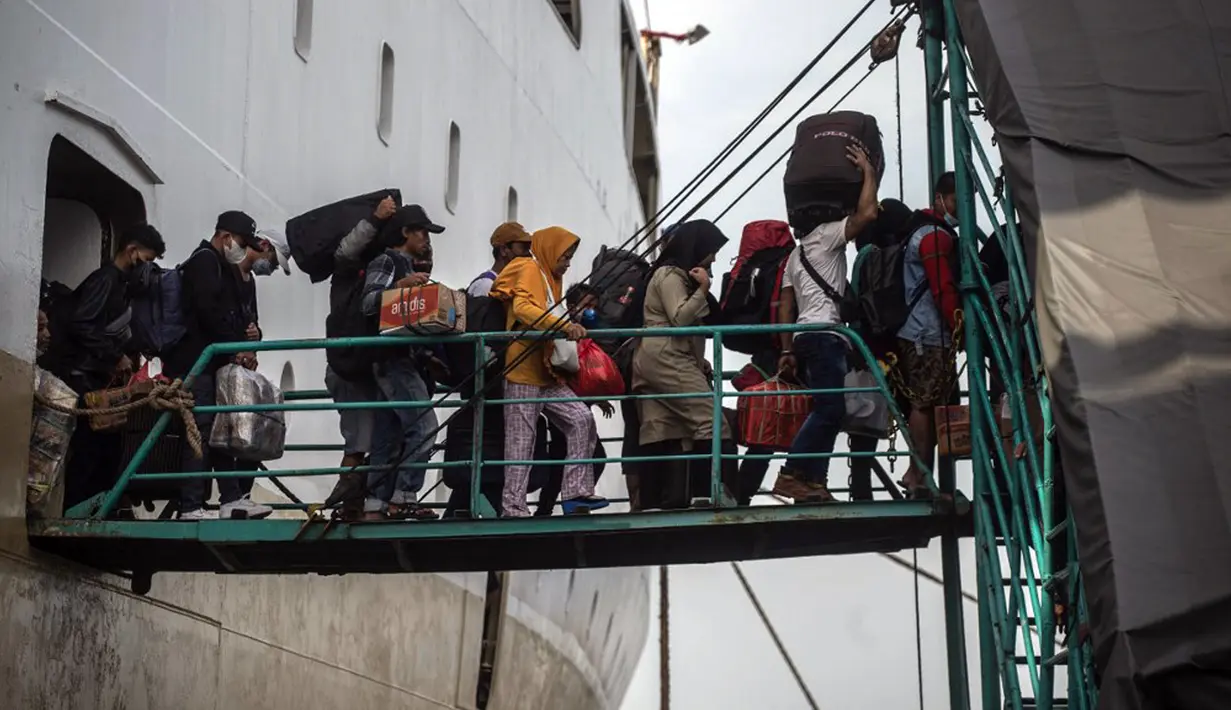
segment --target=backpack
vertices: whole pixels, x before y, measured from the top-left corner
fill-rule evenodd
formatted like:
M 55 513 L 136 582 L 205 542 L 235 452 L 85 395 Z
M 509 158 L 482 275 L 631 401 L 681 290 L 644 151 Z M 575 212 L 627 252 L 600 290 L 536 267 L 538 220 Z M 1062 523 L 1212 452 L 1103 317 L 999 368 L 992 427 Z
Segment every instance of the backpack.
M 907 294 L 904 273 L 905 262 L 912 236 L 925 227 L 937 226 L 949 231 L 948 225 L 919 210 L 898 234 L 896 241 L 881 245 L 869 244 L 859 250 L 853 265 L 850 292 L 853 296 L 855 317 L 851 324 L 876 354 L 890 351 L 895 344 L 898 332 L 905 324 L 914 308 L 930 290 L 924 287 L 914 294 Z
M 188 333 L 182 306 L 183 284 L 183 266 L 203 252 L 201 248 L 191 254 L 185 262 L 168 270 L 153 262 L 145 262 L 137 266 L 130 289 L 132 316 L 132 347 L 148 357 L 163 356 Z
M 365 271 L 360 270 L 341 294 L 342 298 L 333 304 L 325 323 L 326 337 L 330 339 L 375 336 L 379 334 L 379 315 L 368 316 L 362 312 L 362 303 L 365 286 Z M 326 348 L 326 363 L 336 375 L 344 380 L 355 382 L 367 381 L 373 377 L 373 365 L 379 360 L 382 348 L 347 346 Z
M 312 284 L 328 280 L 335 270 L 334 254 L 343 238 L 352 230 L 359 221 L 371 216 L 380 202 L 387 197 L 392 197 L 397 205 L 401 205 L 401 194 L 398 189 L 393 188 L 350 198 L 314 209 L 291 219 L 286 223 L 285 232 L 291 255 L 299 269 L 310 276 Z
M 777 220 L 763 220 L 749 223 L 744 228 L 740 241 L 739 252 L 729 273 L 723 275 L 719 305 L 719 320 L 724 325 L 749 325 L 778 323 L 777 305 L 780 295 L 783 275 L 788 257 L 795 246 L 788 224 Z M 746 334 L 732 334 L 724 335 L 724 346 L 734 351 L 752 355 L 764 350 L 774 349 L 774 336 L 768 333 Z
M 631 308 L 639 292 L 643 291 L 650 268 L 649 261 L 632 251 L 601 246 L 599 253 L 592 262 L 591 284 L 600 292 L 597 313 L 598 320 L 604 327 L 635 327 L 643 318 L 641 314 L 634 313 Z

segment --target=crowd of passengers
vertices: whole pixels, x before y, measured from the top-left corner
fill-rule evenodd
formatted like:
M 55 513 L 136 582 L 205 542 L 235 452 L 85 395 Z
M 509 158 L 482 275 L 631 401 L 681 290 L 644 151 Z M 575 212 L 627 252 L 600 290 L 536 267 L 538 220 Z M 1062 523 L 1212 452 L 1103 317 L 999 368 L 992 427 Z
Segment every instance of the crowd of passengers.
M 484 426 L 485 458 L 523 462 L 483 472 L 481 492 L 502 517 L 529 517 L 528 492 L 540 490 L 536 515 L 587 513 L 609 505 L 594 489 L 602 467 L 585 461 L 605 457 L 591 404 L 568 400 L 576 395 L 549 363 L 550 341 L 525 337 L 503 347 L 502 390 L 504 399 L 547 399 L 492 407 Z M 904 271 L 907 293 L 918 294 L 894 343 L 910 445 L 930 462 L 937 443 L 933 409 L 950 401 L 955 383 L 953 330 L 960 301 L 951 264 L 957 223 L 954 178 L 948 173 L 937 182 L 926 225 L 910 236 Z M 130 347 L 131 286 L 142 265 L 163 257 L 166 243 L 153 225 L 137 225 L 119 235 L 113 260 L 92 273 L 70 294 L 46 294 L 39 311 L 39 364 L 81 394 L 126 382 L 144 355 Z M 257 230 L 255 220 L 242 212 L 229 210 L 180 266 L 185 336 L 160 356 L 163 376 L 182 379 L 210 344 L 262 339 L 254 277 L 290 271 L 289 249 L 281 233 Z M 420 503 L 427 468 L 401 465 L 428 462 L 436 452 L 437 412 L 431 408 L 344 408 L 339 412 L 344 468 L 367 467 L 341 476 L 328 502 L 347 519 L 431 520 L 438 514 Z M 494 330 L 560 330 L 568 340 L 586 339 L 600 293 L 580 283 L 566 290 L 563 282 L 582 239 L 561 226 L 530 232 L 516 222 L 498 225 L 489 239 L 494 263 L 465 288 L 472 299 L 489 299 L 501 309 Z M 335 250 L 330 296 L 331 312 L 347 307 L 347 296 L 362 283 L 362 312 L 377 315 L 384 290 L 427 285 L 432 276 L 432 237 L 445 231 L 418 205 L 398 206 L 390 197 L 351 229 Z M 847 284 L 847 244 L 875 241 L 892 201 L 878 201 L 876 172 L 860 150 L 850 154 L 865 176 L 857 206 L 851 213 L 793 233 L 797 246 L 786 260 L 776 321 L 811 325 L 840 324 L 838 295 L 829 284 Z M 635 304 L 646 327 L 671 328 L 719 323 L 711 289 L 712 264 L 728 239 L 713 223 L 697 219 L 668 229 Z M 732 421 L 714 421 L 712 399 L 651 397 L 622 401 L 624 457 L 709 453 L 716 435 L 724 454 L 738 451 Z M 429 401 L 440 383 L 457 381 L 458 362 L 442 346 L 385 347 L 369 371 L 345 377 L 327 368 L 325 386 L 335 403 Z M 630 394 L 663 395 L 711 390 L 715 378 L 701 337 L 685 335 L 631 340 L 618 356 Z M 812 408 L 772 486 L 772 493 L 798 503 L 830 503 L 829 458 L 800 455 L 833 453 L 846 407 L 841 393 L 812 394 Z M 839 333 L 813 330 L 778 335 L 776 345 L 751 358 L 762 369 L 812 389 L 841 390 L 849 367 L 863 367 Z M 623 465 L 634 511 L 684 508 L 709 495 L 710 461 L 701 459 Z M 66 509 L 114 486 L 122 466 L 118 436 L 77 425 L 65 473 Z M 723 460 L 722 481 L 728 495 L 747 506 L 763 484 L 769 459 Z M 221 517 L 260 519 L 272 509 L 251 499 L 252 478 L 218 477 Z M 215 403 L 214 374 L 225 364 L 257 369 L 257 356 L 250 352 L 215 357 L 190 386 L 196 405 Z M 205 520 L 211 480 L 202 478 L 183 482 L 176 502 L 179 520 Z M 220 472 L 256 468 L 207 447 L 200 458 L 184 446 L 182 471 Z M 469 423 L 449 424 L 445 459 L 469 459 L 474 413 Z M 852 464 L 851 499 L 872 499 L 870 459 L 857 457 Z M 445 515 L 466 516 L 469 506 L 468 471 L 445 481 L 454 490 Z M 924 473 L 912 462 L 899 484 L 909 498 L 931 495 Z M 857 436 L 850 440 L 854 452 L 876 450 L 876 438 Z M 208 433 L 213 416 L 195 413 L 197 427 Z M 602 401 L 594 405 L 610 418 L 615 408 Z

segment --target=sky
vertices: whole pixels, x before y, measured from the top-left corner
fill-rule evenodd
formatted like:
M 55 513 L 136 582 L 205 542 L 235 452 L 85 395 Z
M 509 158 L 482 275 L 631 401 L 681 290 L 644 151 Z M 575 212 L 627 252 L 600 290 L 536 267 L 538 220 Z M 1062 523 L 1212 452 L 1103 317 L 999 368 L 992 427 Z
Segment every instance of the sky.
M 919 582 L 921 654 L 917 654 L 914 574 L 876 554 L 740 563 L 820 708 L 919 708 L 918 662 L 922 659 L 924 708 L 948 708 L 942 588 L 922 578 Z M 648 0 L 649 20 L 654 29 L 678 33 L 703 23 L 711 34 L 696 45 L 664 44 L 658 106 L 658 140 L 664 202 L 701 170 L 863 6 L 862 0 Z M 809 707 L 729 564 L 671 567 L 669 574 L 670 697 L 672 710 L 795 710 Z M 925 207 L 929 197 L 922 53 L 915 48 L 916 19 L 907 29 L 900 52 L 904 199 L 913 207 Z M 780 125 L 889 20 L 888 1 L 878 2 L 688 205 L 692 205 Z M 899 197 L 894 66 L 892 62 L 881 66 L 841 107 L 876 115 L 883 133 L 887 157 L 881 197 Z M 780 165 L 717 223 L 732 240 L 714 263 L 717 277 L 734 258 L 742 225 L 757 219 L 784 218 Z M 660 710 L 659 618 L 650 619 L 650 637 L 621 710 Z M 696 215 L 714 219 L 791 143 L 795 121 Z M 867 70 L 868 63 L 860 61 L 800 117 L 825 112 Z M 979 682 L 976 658 L 977 619 L 973 602 L 964 603 L 972 698 L 978 698 Z M 918 552 L 920 566 L 940 574 L 939 541 Z M 975 590 L 972 547 L 963 543 L 963 589 Z M 646 26 L 646 6 L 643 0 L 630 0 L 641 26 Z M 830 478 L 845 483 L 846 465 L 835 461 Z M 655 611 L 659 604 L 656 578 L 651 591 Z M 911 551 L 897 554 L 909 562 Z

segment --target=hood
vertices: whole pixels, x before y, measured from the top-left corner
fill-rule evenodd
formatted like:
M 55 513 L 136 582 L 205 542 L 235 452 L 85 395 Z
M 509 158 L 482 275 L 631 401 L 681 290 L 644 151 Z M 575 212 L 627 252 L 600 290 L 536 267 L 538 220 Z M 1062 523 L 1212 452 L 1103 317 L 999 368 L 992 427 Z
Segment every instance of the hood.
M 728 239 L 717 226 L 707 220 L 695 220 L 676 225 L 670 232 L 670 236 L 654 266 L 672 265 L 687 271 L 698 266 L 708 255 L 715 254 L 727 243 Z
M 535 231 L 531 237 L 531 252 L 543 272 L 552 286 L 556 302 L 562 297 L 562 281 L 551 272 L 562 255 L 580 241 L 579 237 L 565 228 L 554 226 Z

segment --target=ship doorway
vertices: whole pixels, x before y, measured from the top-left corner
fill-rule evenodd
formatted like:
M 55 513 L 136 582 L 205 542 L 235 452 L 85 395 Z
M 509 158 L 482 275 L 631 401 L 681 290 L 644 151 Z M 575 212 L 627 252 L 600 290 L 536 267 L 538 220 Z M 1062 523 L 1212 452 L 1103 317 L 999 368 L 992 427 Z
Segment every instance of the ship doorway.
M 60 135 L 55 135 L 49 148 L 45 200 L 41 273 L 44 280 L 60 282 L 73 289 L 91 272 L 113 257 L 113 236 L 131 226 L 145 221 L 146 211 L 142 194 L 72 142 Z
M 500 631 L 502 627 L 507 596 L 508 572 L 488 572 L 487 581 L 479 673 L 475 702 L 478 710 L 486 710 L 489 702 L 494 681 L 498 655 Z

